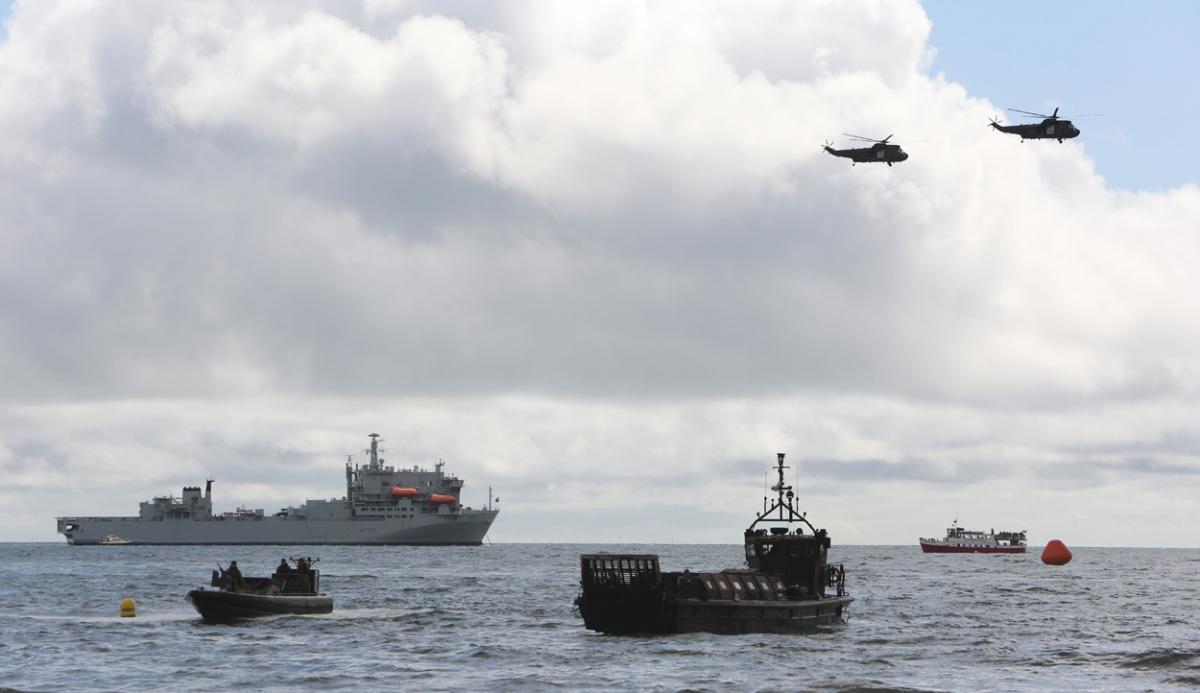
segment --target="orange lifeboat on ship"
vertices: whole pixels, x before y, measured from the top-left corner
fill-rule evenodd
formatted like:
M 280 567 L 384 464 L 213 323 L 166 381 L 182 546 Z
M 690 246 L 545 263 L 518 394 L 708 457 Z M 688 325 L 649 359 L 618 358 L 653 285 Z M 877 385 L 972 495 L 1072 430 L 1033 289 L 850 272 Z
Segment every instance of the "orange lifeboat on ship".
M 434 503 L 444 503 L 451 504 L 456 503 L 458 499 L 454 495 L 436 494 L 431 494 L 429 498 L 429 502 Z
M 392 487 L 390 490 L 390 494 L 394 497 L 412 497 L 418 495 L 418 489 L 406 487 Z

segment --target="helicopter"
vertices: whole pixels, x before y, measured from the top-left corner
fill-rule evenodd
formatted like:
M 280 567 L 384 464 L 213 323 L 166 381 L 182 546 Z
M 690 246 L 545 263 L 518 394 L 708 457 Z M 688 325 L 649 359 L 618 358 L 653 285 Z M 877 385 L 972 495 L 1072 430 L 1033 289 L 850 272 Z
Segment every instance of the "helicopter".
M 878 162 L 885 163 L 890 167 L 894 163 L 906 161 L 909 155 L 897 144 L 888 144 L 893 135 L 889 135 L 882 140 L 878 140 L 847 133 L 842 133 L 846 136 L 860 142 L 872 142 L 872 146 L 859 148 L 834 149 L 828 141 L 823 145 L 824 151 L 836 157 L 848 158 L 852 160 L 854 166 L 858 163 Z
M 1061 118 L 1058 115 L 1059 108 L 1056 107 L 1051 115 L 1034 113 L 1017 109 L 1007 109 L 1021 114 L 1026 118 L 1042 118 L 1041 123 L 1037 124 L 1001 125 L 997 118 L 992 118 L 988 124 L 993 128 L 1004 133 L 1020 135 L 1022 143 L 1025 139 L 1056 139 L 1061 143 L 1066 139 L 1077 137 L 1081 131 L 1065 116 Z

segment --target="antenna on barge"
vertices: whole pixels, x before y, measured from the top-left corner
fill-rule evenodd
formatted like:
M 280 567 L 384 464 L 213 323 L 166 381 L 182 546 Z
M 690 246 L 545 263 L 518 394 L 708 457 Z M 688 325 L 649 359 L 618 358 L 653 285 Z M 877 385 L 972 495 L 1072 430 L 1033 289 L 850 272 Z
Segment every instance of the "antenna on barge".
M 778 499 L 751 523 L 750 528 L 763 521 L 771 522 L 802 523 L 806 525 L 816 534 L 816 529 L 806 518 L 806 513 L 799 512 L 795 507 L 795 495 L 792 486 L 785 483 L 785 470 L 791 469 L 784 464 L 786 453 L 777 453 L 777 466 L 778 482 L 770 489 L 777 492 Z
M 768 478 L 769 468 L 764 468 L 763 501 L 763 513 L 766 514 L 768 507 L 768 498 L 767 494 L 768 488 Z

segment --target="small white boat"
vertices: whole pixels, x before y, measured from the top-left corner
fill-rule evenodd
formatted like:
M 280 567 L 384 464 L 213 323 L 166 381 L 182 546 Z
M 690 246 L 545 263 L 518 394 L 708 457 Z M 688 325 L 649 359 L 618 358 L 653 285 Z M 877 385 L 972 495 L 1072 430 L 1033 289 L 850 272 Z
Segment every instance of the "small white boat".
M 100 545 L 122 545 L 133 544 L 132 540 L 126 539 L 119 536 L 119 535 L 110 533 L 105 535 L 99 542 Z
M 928 538 L 921 538 L 919 542 L 924 553 L 1026 553 L 1026 531 L 1005 531 L 997 532 L 993 529 L 986 533 L 980 531 L 968 530 L 959 527 L 955 518 L 944 539 Z

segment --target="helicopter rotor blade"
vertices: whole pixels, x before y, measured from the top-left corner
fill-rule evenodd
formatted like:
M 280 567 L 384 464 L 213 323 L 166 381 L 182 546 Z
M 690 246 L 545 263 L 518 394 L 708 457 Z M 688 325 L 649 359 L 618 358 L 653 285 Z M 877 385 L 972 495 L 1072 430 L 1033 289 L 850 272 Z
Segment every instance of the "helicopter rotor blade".
M 880 140 L 880 143 L 885 144 L 895 135 L 891 134 L 890 134 L 882 140 Z
M 849 133 L 843 133 L 843 135 L 849 137 L 860 140 L 879 143 L 881 140 L 876 139 L 857 135 Z
M 1011 108 L 1006 109 L 1014 112 L 1022 114 L 1030 117 L 1041 118 L 1051 118 L 1051 116 L 1044 114 L 1036 113 L 1019 109 Z

